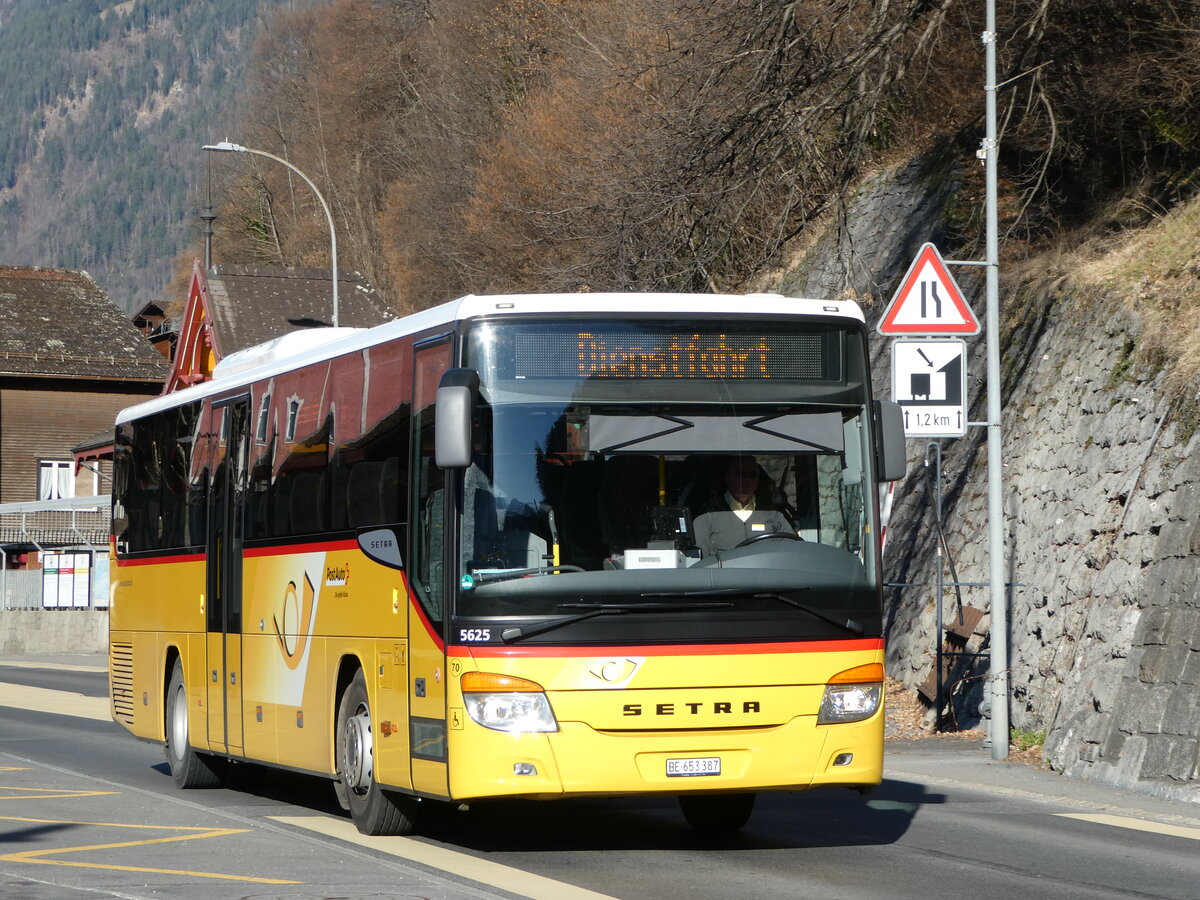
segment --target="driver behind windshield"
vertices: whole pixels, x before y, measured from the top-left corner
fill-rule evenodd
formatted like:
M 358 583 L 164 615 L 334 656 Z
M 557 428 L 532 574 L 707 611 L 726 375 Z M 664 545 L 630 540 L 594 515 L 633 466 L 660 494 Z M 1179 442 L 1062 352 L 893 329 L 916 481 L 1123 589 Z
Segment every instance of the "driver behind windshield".
M 695 544 L 708 556 L 719 550 L 732 549 L 749 539 L 771 533 L 789 532 L 795 536 L 795 528 L 783 513 L 770 507 L 759 488 L 762 472 L 754 456 L 735 456 L 730 459 L 724 470 L 722 491 L 708 511 L 696 517 L 693 527 Z

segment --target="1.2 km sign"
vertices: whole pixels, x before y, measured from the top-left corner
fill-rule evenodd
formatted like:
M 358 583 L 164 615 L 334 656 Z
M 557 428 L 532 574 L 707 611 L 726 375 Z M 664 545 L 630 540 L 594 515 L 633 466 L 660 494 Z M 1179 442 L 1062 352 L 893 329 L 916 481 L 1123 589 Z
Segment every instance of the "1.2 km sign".
M 914 437 L 962 437 L 966 432 L 966 345 L 964 340 L 930 339 L 898 339 L 893 342 L 892 370 L 893 374 L 892 397 L 904 409 L 904 434 Z

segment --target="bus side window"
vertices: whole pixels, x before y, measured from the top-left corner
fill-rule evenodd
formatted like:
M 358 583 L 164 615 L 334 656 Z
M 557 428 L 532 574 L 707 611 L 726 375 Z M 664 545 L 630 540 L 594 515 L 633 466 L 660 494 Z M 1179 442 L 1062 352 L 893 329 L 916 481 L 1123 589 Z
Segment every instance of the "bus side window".
M 442 374 L 449 365 L 451 346 L 447 339 L 418 349 L 414 357 L 414 397 L 413 412 L 416 489 L 413 504 L 415 547 L 414 580 L 418 596 L 431 620 L 440 625 L 443 617 L 444 589 L 444 531 L 446 474 L 436 466 L 434 458 L 434 435 L 436 390 Z
M 128 423 L 118 426 L 114 446 L 113 479 L 113 492 L 116 498 L 113 509 L 113 534 L 119 549 L 123 552 L 129 550 L 129 534 L 131 518 L 130 507 L 133 501 L 130 492 L 133 479 L 132 438 L 133 424 Z
M 189 479 L 200 407 L 198 403 L 175 408 L 120 426 L 114 450 L 115 491 L 118 497 L 114 532 L 119 539 L 122 552 L 134 552 L 179 549 L 197 542 L 188 530 Z
M 420 595 L 432 619 L 439 622 L 442 617 L 442 594 L 444 587 L 444 494 L 444 473 L 433 464 L 432 455 L 422 460 L 420 515 L 417 530 L 418 553 L 417 558 L 417 572 Z
M 330 465 L 332 516 L 334 530 L 355 529 L 378 525 L 402 525 L 404 493 L 400 475 L 407 472 L 407 465 L 402 465 L 400 454 L 407 449 L 410 419 L 409 404 L 405 402 L 399 404 L 363 434 L 350 436 L 336 447 Z
M 332 430 L 332 417 L 328 417 L 316 431 L 295 444 L 279 466 L 269 492 L 272 514 L 273 537 L 282 537 L 323 532 L 328 529 L 328 483 L 327 478 L 329 437 Z

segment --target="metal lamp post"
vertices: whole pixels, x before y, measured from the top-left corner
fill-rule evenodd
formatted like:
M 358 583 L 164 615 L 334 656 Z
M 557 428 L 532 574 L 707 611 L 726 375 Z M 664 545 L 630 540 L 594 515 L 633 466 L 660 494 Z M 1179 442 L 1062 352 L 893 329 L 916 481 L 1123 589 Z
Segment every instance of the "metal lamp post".
M 206 145 L 201 148 L 206 151 L 247 153 L 267 158 L 284 165 L 305 181 L 322 207 L 328 224 L 331 244 L 332 292 L 332 326 L 339 327 L 338 269 L 337 246 L 335 227 L 328 204 L 311 179 L 302 171 L 287 160 L 268 152 L 243 146 L 226 140 L 212 145 Z

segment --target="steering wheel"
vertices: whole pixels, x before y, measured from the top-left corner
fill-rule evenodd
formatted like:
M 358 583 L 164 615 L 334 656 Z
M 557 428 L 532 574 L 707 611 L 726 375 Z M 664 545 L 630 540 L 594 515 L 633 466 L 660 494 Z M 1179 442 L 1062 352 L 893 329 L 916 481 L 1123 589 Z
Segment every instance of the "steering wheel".
M 758 542 L 771 539 L 783 539 L 795 541 L 804 541 L 797 533 L 787 531 L 780 532 L 770 532 L 753 535 L 736 544 L 734 549 L 740 548 Z

